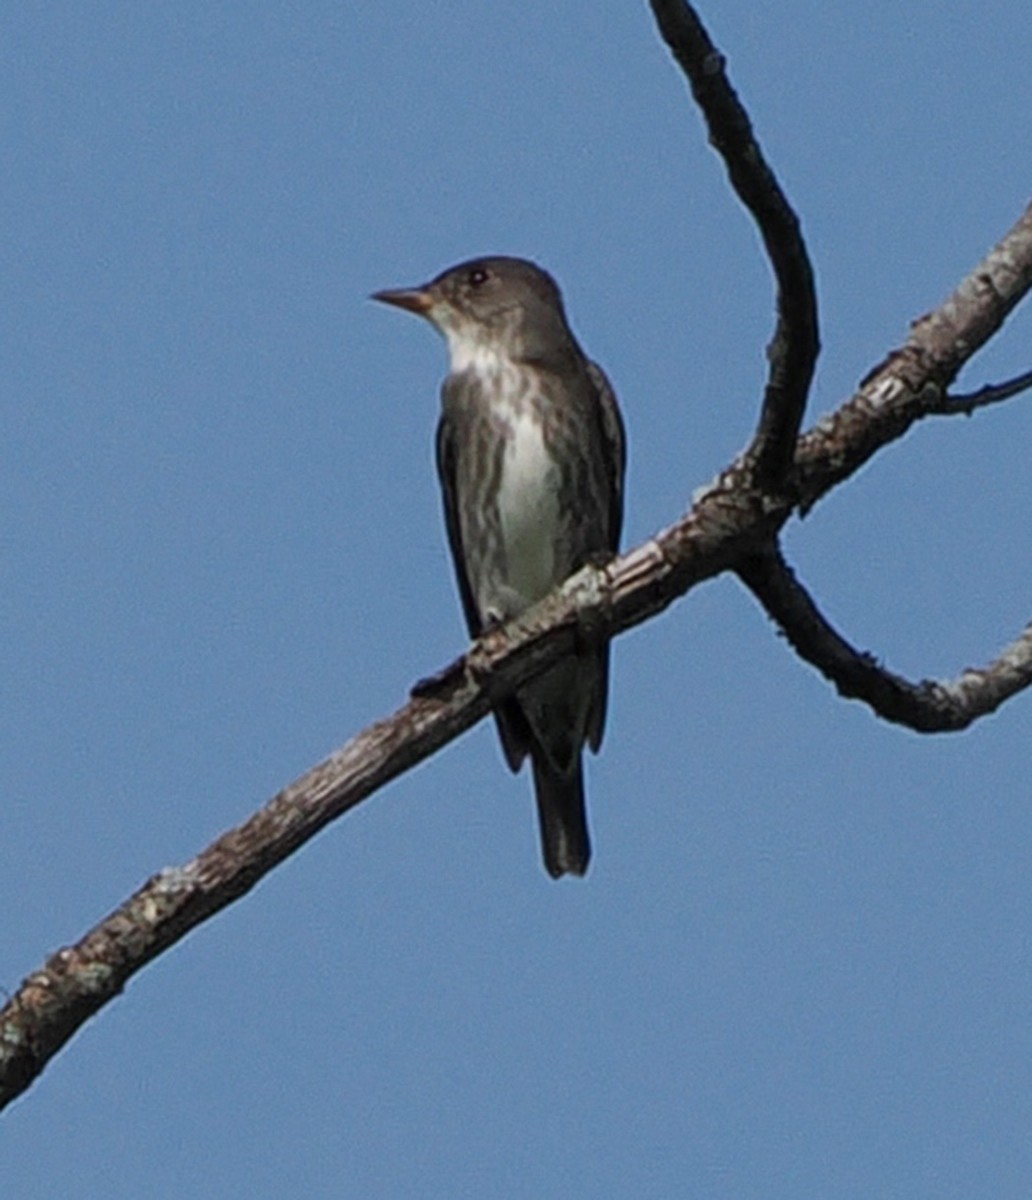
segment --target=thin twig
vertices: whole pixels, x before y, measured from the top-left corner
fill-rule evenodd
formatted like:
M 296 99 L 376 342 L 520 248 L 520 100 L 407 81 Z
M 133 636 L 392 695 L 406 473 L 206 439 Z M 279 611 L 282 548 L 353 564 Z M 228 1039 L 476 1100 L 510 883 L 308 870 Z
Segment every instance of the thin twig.
M 882 667 L 872 655 L 856 650 L 829 624 L 785 561 L 778 547 L 771 545 L 766 551 L 742 562 L 736 572 L 778 626 L 795 651 L 833 683 L 841 695 L 864 702 L 881 718 L 923 733 L 959 731 L 999 707 L 1009 697 L 1032 684 L 1032 623 L 987 667 L 966 669 L 955 680 L 910 682 Z
M 768 352 L 769 370 L 760 420 L 749 454 L 754 461 L 758 482 L 769 491 L 779 491 L 788 475 L 819 351 L 817 301 L 811 265 L 799 222 L 754 136 L 750 120 L 728 79 L 723 57 L 713 44 L 694 9 L 682 0 L 651 0 L 661 34 L 687 77 L 694 97 L 707 123 L 710 140 L 725 162 L 733 188 L 758 225 L 777 282 L 776 327 Z
M 800 511 L 804 513 L 841 480 L 851 475 L 879 449 L 903 435 L 916 420 L 948 410 L 948 389 L 965 363 L 998 331 L 1006 318 L 1032 287 L 1032 203 L 1015 224 L 937 309 L 915 322 L 904 345 L 893 352 L 864 378 L 859 391 L 836 411 L 824 417 L 798 440 L 795 467 Z
M 1007 400 L 1032 388 L 1032 370 L 999 384 L 987 385 L 973 392 L 960 394 L 948 394 L 934 410 L 936 414 L 947 415 L 961 414 L 970 415 L 977 409 Z

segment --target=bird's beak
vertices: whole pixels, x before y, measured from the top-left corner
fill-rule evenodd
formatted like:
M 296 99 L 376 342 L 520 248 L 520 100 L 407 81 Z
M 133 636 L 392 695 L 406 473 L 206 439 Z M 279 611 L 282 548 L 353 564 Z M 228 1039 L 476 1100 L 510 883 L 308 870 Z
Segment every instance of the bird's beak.
M 410 289 L 384 290 L 373 293 L 370 298 L 374 300 L 398 307 L 422 316 L 428 316 L 434 305 L 433 299 L 427 288 L 412 288 Z

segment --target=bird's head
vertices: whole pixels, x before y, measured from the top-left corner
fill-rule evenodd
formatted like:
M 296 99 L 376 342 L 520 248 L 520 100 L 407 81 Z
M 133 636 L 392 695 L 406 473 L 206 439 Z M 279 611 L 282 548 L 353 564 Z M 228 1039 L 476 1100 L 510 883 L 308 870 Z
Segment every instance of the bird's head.
M 568 351 L 574 343 L 566 322 L 560 291 L 551 276 L 533 263 L 520 258 L 496 256 L 474 259 L 448 269 L 421 287 L 378 291 L 371 298 L 424 316 L 446 337 L 451 353 L 453 370 L 462 370 L 485 353 L 510 360 L 543 360 Z

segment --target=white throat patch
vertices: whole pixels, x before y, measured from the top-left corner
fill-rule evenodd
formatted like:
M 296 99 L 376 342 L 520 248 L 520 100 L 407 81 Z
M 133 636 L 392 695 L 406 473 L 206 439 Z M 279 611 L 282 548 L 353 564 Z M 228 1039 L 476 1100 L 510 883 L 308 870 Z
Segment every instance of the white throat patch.
M 460 373 L 470 370 L 486 376 L 501 373 L 511 366 L 510 360 L 498 352 L 497 344 L 490 340 L 471 335 L 468 329 L 445 328 L 443 331 L 448 343 L 451 372 Z

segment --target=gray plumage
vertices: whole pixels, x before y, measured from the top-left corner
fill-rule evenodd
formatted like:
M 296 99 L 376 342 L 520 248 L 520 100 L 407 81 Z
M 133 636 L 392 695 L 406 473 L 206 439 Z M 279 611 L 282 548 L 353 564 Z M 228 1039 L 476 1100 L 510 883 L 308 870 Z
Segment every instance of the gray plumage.
M 375 298 L 426 316 L 448 340 L 452 367 L 442 389 L 442 412 L 437 435 L 437 465 L 443 493 L 447 531 L 465 617 L 472 636 L 513 617 L 541 599 L 587 562 L 606 558 L 617 550 L 622 520 L 625 451 L 623 427 L 613 392 L 602 370 L 586 358 L 567 324 L 559 290 L 547 272 L 518 258 L 494 257 L 473 260 L 450 269 L 422 288 L 376 293 Z M 545 865 L 550 875 L 584 874 L 590 857 L 581 760 L 584 743 L 598 751 L 604 732 L 608 684 L 608 644 L 564 659 L 499 706 L 495 713 L 504 753 L 514 772 L 531 757 Z

